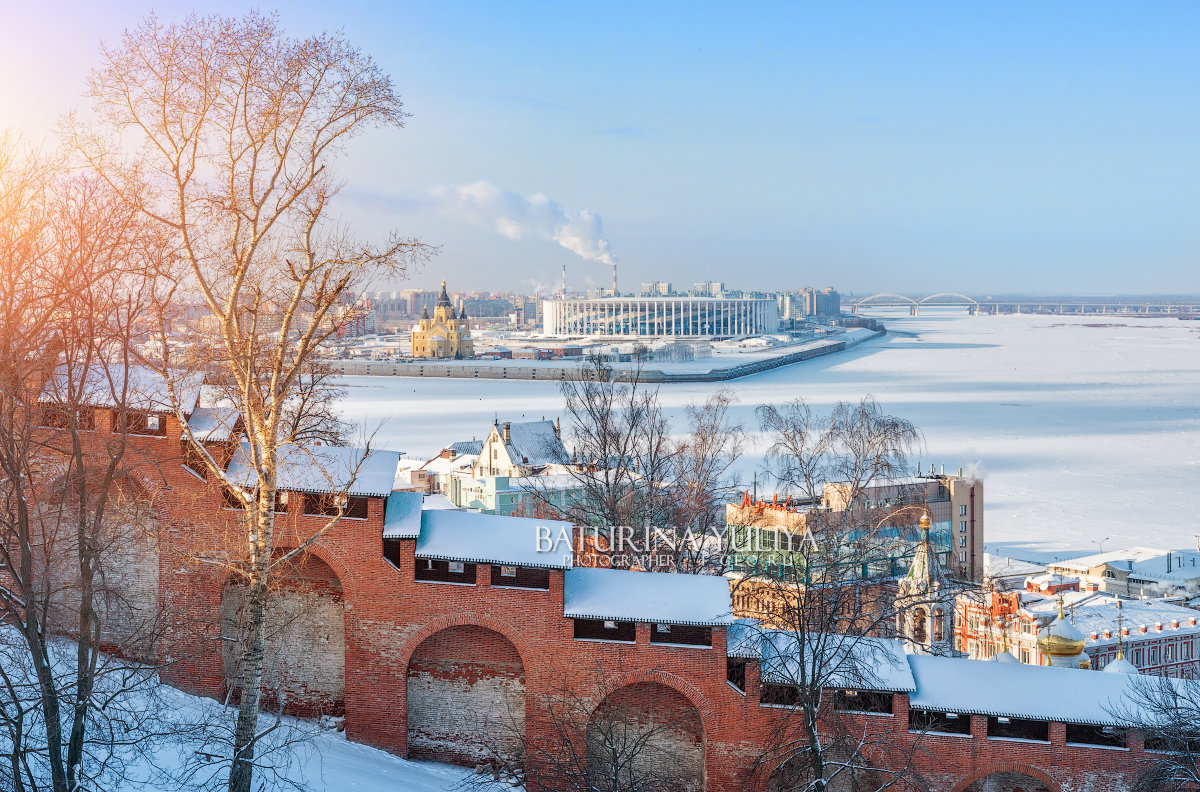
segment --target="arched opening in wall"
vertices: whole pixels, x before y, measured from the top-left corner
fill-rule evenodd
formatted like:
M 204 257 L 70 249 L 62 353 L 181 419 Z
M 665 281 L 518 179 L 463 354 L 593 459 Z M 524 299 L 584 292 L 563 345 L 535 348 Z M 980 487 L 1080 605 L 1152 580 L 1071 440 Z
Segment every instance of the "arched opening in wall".
M 1031 775 L 1017 772 L 997 772 L 986 776 L 962 788 L 962 792 L 1057 792 L 1057 790 Z
M 38 534 L 31 539 L 37 581 L 47 604 L 45 619 L 48 631 L 74 637 L 79 631 L 82 595 L 81 554 L 92 569 L 92 607 L 96 615 L 99 647 L 109 653 L 134 659 L 151 658 L 161 629 L 159 594 L 159 525 L 153 495 L 140 481 L 121 471 L 87 468 L 81 480 L 86 494 L 80 498 L 80 477 L 65 474 L 52 483 L 36 506 L 32 525 Z M 80 553 L 82 535 L 85 552 Z
M 885 788 L 889 779 L 888 775 L 865 766 L 864 757 L 854 755 L 853 751 L 843 750 L 836 745 L 825 748 L 825 784 L 820 788 L 833 792 L 860 792 Z M 765 788 L 766 792 L 792 792 L 817 788 L 813 783 L 815 771 L 807 762 L 798 757 L 782 764 L 771 775 Z
M 588 774 L 604 781 L 604 789 L 648 789 L 689 792 L 703 789 L 705 752 L 703 722 L 698 711 L 684 695 L 665 685 L 646 682 L 625 686 L 608 695 L 590 715 L 586 733 L 587 765 Z
M 945 640 L 945 619 L 944 612 L 940 607 L 933 610 L 933 641 L 938 642 Z
M 345 637 L 343 591 L 337 574 L 315 554 L 303 553 L 280 569 L 274 576 L 266 607 L 266 649 L 263 680 L 264 706 L 273 710 L 282 703 L 285 712 L 304 716 L 344 714 L 345 684 Z M 241 656 L 246 630 L 247 586 L 232 578 L 223 591 L 221 604 L 222 652 L 226 679 L 236 699 L 240 688 Z
M 924 643 L 927 639 L 926 612 L 924 608 L 915 608 L 912 612 L 912 621 L 910 634 L 913 641 L 920 643 Z
M 471 765 L 495 759 L 508 763 L 523 750 L 525 730 L 525 672 L 520 654 L 511 641 L 496 631 L 473 625 L 462 625 L 441 630 L 423 641 L 410 658 L 406 676 L 408 750 L 409 758 Z

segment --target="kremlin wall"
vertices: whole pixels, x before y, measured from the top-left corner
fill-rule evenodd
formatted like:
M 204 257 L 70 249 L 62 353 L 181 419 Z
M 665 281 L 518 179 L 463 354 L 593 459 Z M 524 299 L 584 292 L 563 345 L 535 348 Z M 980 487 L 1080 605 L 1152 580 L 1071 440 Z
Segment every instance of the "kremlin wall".
M 285 460 L 280 472 L 281 506 L 276 518 L 277 547 L 284 552 L 325 525 L 322 495 L 345 493 L 347 514 L 287 571 L 274 596 L 275 627 L 269 670 L 271 688 L 296 715 L 344 714 L 347 738 L 413 758 L 469 764 L 484 760 L 504 727 L 528 741 L 529 772 L 538 772 L 536 757 L 561 745 L 535 703 L 566 689 L 596 708 L 615 706 L 638 712 L 638 723 L 662 725 L 655 739 L 665 741 L 688 788 L 728 792 L 777 788 L 784 757 L 770 748 L 794 714 L 777 696 L 786 686 L 772 632 L 733 616 L 726 578 L 574 567 L 571 543 L 542 541 L 571 531 L 567 524 L 433 508 L 421 493 L 391 491 L 397 453 L 326 448 Z M 906 652 L 900 640 L 868 639 L 880 643 L 871 676 L 850 680 L 826 699 L 825 723 L 866 739 L 865 753 L 881 769 L 908 762 L 921 787 L 933 790 L 1100 792 L 1124 788 L 1146 748 L 1139 732 L 1122 733 L 1108 703 L 1126 698 L 1133 677 L 1123 674 L 968 660 Z M 239 530 L 239 512 L 180 457 L 181 425 L 164 412 L 160 435 L 132 437 L 157 519 L 128 558 L 146 608 L 168 614 L 173 621 L 156 654 L 166 682 L 192 693 L 224 700 L 237 673 L 235 658 L 227 649 L 238 628 L 239 585 L 219 562 Z M 236 432 L 212 412 L 196 408 L 188 425 L 236 479 L 247 474 L 236 445 Z M 1061 618 L 1049 630 L 1061 666 L 1082 651 L 1082 638 Z M 109 411 L 97 410 L 95 435 L 108 432 Z M 343 473 L 358 466 L 353 484 Z

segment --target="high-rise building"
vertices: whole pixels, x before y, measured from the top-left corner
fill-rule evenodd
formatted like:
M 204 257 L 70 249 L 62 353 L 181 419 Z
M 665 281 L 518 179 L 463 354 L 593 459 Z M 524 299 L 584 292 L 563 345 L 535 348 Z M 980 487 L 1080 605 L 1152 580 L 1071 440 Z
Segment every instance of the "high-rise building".
M 641 282 L 641 296 L 667 296 L 674 293 L 673 287 L 670 282 L 659 281 Z
M 725 282 L 707 281 L 702 282 L 694 282 L 692 288 L 692 293 L 697 296 L 719 297 L 724 296 L 725 290 Z

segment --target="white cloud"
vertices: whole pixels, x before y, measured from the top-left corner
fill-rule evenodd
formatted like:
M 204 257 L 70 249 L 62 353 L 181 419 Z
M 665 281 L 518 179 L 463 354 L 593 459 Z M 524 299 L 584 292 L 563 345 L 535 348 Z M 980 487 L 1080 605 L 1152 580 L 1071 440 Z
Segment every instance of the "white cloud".
M 615 263 L 609 243 L 604 237 L 601 217 L 587 210 L 576 210 L 563 206 L 540 193 L 527 197 L 500 187 L 488 181 L 478 181 L 470 184 L 441 186 L 431 191 L 439 207 L 444 211 L 476 224 L 491 227 L 498 233 L 514 241 L 530 236 L 552 241 L 586 260 L 607 264 Z

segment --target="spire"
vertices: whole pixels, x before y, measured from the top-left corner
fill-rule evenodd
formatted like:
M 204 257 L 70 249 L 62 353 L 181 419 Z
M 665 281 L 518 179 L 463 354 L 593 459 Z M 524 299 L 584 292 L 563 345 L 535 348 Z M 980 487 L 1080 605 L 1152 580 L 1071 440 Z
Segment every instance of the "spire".
M 429 320 L 430 318 L 428 310 L 428 306 L 427 305 L 423 308 L 422 319 Z
M 447 290 L 446 280 L 443 280 L 441 286 L 441 292 L 438 299 L 437 304 L 438 307 L 448 307 L 451 305 Z
M 932 545 L 930 537 L 931 520 L 927 510 L 920 519 L 920 539 L 906 578 L 923 591 L 928 591 L 945 580 L 943 572 Z

